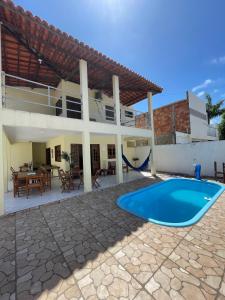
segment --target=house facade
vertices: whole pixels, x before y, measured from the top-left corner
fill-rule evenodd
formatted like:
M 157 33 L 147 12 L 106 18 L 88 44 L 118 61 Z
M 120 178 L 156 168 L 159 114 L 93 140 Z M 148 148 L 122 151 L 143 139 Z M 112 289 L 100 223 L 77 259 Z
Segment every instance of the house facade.
M 0 69 L 1 73 L 0 80 L 0 191 L 0 213 L 4 213 L 4 192 L 10 189 L 9 184 L 11 176 L 10 168 L 17 170 L 25 163 L 30 163 L 34 169 L 42 165 L 52 165 L 68 171 L 69 163 L 61 158 L 63 150 L 69 154 L 74 165 L 83 170 L 84 184 L 84 191 L 92 191 L 92 174 L 98 169 L 108 168 L 109 164 L 115 164 L 117 183 L 123 182 L 122 151 L 130 161 L 135 153 L 130 141 L 146 139 L 152 150 L 151 172 L 155 174 L 154 163 L 154 130 L 152 104 L 152 97 L 156 94 L 161 92 L 162 88 L 86 45 L 71 37 L 19 7 L 15 6 L 11 1 L 0 1 Z M 142 113 L 133 110 L 133 105 L 146 98 L 148 99 L 148 123 L 141 127 L 136 125 L 136 117 Z
M 195 95 L 188 91 L 186 99 L 180 100 L 161 107 L 154 110 L 155 143 L 159 145 L 166 144 L 175 144 L 195 142 L 204 141 L 209 141 L 218 140 L 218 132 L 216 126 L 208 123 L 205 103 Z M 147 114 L 143 114 L 136 117 L 136 125 L 141 127 L 146 125 L 148 121 L 147 118 Z

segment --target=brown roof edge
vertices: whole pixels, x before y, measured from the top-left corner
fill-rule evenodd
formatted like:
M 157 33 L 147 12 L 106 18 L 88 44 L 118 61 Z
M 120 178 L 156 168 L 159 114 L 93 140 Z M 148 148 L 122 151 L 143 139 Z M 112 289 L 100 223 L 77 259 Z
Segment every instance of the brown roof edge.
M 21 6 L 17 6 L 10 0 L 3 0 L 0 2 L 0 6 L 6 7 L 10 10 L 19 14 L 23 17 L 28 18 L 39 25 L 43 26 L 46 29 L 50 31 L 54 34 L 69 40 L 74 43 L 78 44 L 79 46 L 84 48 L 88 51 L 93 55 L 112 65 L 121 69 L 121 73 L 123 71 L 127 72 L 131 76 L 133 76 L 137 78 L 146 84 L 148 84 L 152 86 L 148 88 L 155 94 L 163 92 L 163 88 L 130 69 L 129 68 L 124 66 L 105 55 L 84 43 L 67 34 L 67 33 L 62 31 L 54 26 L 49 24 L 44 20 L 41 19 L 37 16 L 35 16 L 29 11 L 24 10 Z M 116 75 L 120 76 L 119 72 L 114 72 L 117 73 Z

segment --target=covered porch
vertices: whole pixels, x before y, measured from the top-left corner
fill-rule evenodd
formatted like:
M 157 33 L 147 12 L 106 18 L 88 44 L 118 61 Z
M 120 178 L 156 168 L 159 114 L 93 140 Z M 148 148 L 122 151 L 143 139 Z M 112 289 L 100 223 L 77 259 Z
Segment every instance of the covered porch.
M 85 148 L 83 143 L 82 132 L 77 132 L 53 130 L 50 129 L 46 130 L 23 127 L 16 127 L 4 126 L 4 150 L 6 159 L 4 162 L 4 186 L 5 190 L 4 199 L 4 207 L 5 213 L 11 213 L 17 211 L 68 198 L 84 193 L 86 187 L 81 182 L 79 172 L 83 173 L 84 163 Z M 91 133 L 90 137 L 89 152 L 90 166 L 92 177 L 91 189 L 96 190 L 100 190 L 118 184 L 118 179 L 122 182 L 128 182 L 145 177 L 151 177 L 150 169 L 150 165 L 142 172 L 137 172 L 128 167 L 122 160 L 122 152 L 132 165 L 137 167 L 143 163 L 151 148 L 151 139 L 146 137 L 124 136 L 121 137 L 121 144 L 117 144 L 117 135 Z M 49 171 L 51 178 L 51 188 L 46 189 L 41 195 L 39 190 L 33 189 L 27 197 L 26 192 L 14 195 L 14 182 L 12 169 L 16 172 L 25 172 L 26 175 L 34 174 L 38 174 L 39 170 L 44 169 Z M 58 170 L 62 170 L 70 174 L 74 187 L 66 191 L 62 190 L 62 182 L 58 174 Z M 100 169 L 99 175 L 96 179 L 98 185 L 94 184 L 93 178 Z M 67 154 L 70 160 L 64 159 L 62 153 Z M 122 171 L 122 174 L 117 174 Z M 30 168 L 26 170 L 23 168 Z

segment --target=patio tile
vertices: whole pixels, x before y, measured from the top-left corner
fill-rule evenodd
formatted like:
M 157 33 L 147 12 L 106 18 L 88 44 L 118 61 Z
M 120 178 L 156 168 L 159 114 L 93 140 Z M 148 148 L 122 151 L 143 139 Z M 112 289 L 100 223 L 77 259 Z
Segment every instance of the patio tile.
M 167 259 L 156 273 L 152 277 L 145 286 L 146 290 L 156 299 L 161 299 L 165 300 L 170 299 L 185 299 L 189 300 L 193 299 L 196 300 L 215 299 L 217 294 L 216 291 L 186 271 L 182 268 L 178 266 L 173 262 L 171 260 Z
M 177 235 L 176 235 L 172 232 L 168 228 L 160 226 L 153 226 L 139 235 L 139 238 L 145 242 L 143 243 L 145 243 L 152 247 L 157 251 L 166 256 L 169 256 L 173 250 L 178 244 L 181 240 L 183 238 Z
M 225 271 L 224 274 L 222 282 L 220 286 L 219 293 L 221 294 L 221 298 L 223 296 L 225 300 Z
M 119 208 L 116 208 L 109 213 L 107 217 L 110 218 L 113 222 L 117 224 L 126 230 L 130 232 L 136 231 L 139 228 L 143 226 L 143 224 L 148 223 L 142 219 L 130 214 L 123 210 L 118 207 Z
M 0 259 L 5 258 L 5 257 L 15 253 L 15 215 L 11 215 L 9 216 L 0 218 Z
M 141 289 L 141 285 L 116 261 L 113 257 L 111 257 L 108 259 L 97 268 L 87 275 L 78 281 L 78 285 L 83 295 L 84 299 L 110 299 L 114 300 L 119 299 L 134 299 L 135 297 Z
M 215 289 L 219 288 L 221 281 L 223 277 L 225 266 L 225 260 L 214 255 L 210 252 L 202 248 L 184 240 L 177 247 L 172 253 L 169 258 L 181 267 L 193 275 L 197 278 L 203 281 L 210 286 Z
M 94 235 L 96 235 L 102 232 L 103 231 L 108 229 L 114 226 L 115 225 L 111 220 L 96 212 L 94 214 L 88 215 L 83 215 L 78 218 L 79 222 L 90 232 Z
M 0 298 L 3 299 L 10 299 L 11 296 L 12 300 L 15 296 L 16 286 L 15 280 L 16 280 L 15 260 L 15 256 L 16 255 L 12 254 L 0 259 Z
M 127 245 L 116 253 L 114 256 L 125 269 L 137 280 L 142 284 L 145 284 L 151 277 L 154 273 L 160 266 L 166 258 L 166 257 L 161 254 L 138 238 L 135 238 Z
M 74 299 L 80 299 L 80 291 L 77 286 L 76 282 L 66 264 L 64 259 L 61 255 L 51 260 L 47 261 L 39 267 L 31 271 L 24 276 L 18 277 L 17 282 L 17 300 L 32 299 L 59 299 L 60 296 L 63 299 L 72 299 L 70 298 L 65 298 L 66 295 L 71 293 L 70 291 L 72 288 Z
M 30 271 L 43 264 L 47 261 L 57 256 L 61 253 L 53 237 L 49 228 L 41 214 L 39 210 L 34 210 L 36 211 L 31 211 L 29 215 L 25 214 L 23 216 L 19 215 L 16 221 L 16 239 L 17 249 L 16 254 L 17 268 L 17 272 L 19 276 L 25 275 L 29 271 Z
M 205 249 L 211 252 L 220 257 L 225 259 L 225 235 L 220 233 L 219 231 L 215 231 L 211 229 L 204 226 L 200 227 L 196 225 L 185 237 L 186 241 L 191 241 L 192 243 Z
M 42 211 L 48 224 L 50 227 L 54 237 L 70 269 L 73 273 L 75 277 L 79 277 L 80 271 L 87 273 L 97 266 L 109 257 L 110 255 L 106 250 L 91 233 L 82 225 L 78 221 L 72 214 L 61 205 L 56 206 L 51 204 Z
M 151 295 L 146 292 L 147 291 L 141 290 L 143 291 L 140 291 L 136 297 L 135 296 L 134 300 L 152 300 L 154 299 Z
M 121 249 L 128 244 L 131 240 L 135 238 L 135 236 L 131 234 L 127 231 L 121 227 L 116 224 L 114 224 L 114 225 L 94 236 L 111 254 L 115 253 Z

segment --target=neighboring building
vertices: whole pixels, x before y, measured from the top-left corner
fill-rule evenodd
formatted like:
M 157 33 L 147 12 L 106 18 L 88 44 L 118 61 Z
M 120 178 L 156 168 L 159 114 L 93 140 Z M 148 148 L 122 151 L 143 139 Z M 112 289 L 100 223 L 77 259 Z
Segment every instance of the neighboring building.
M 22 164 L 32 162 L 35 168 L 43 164 L 57 166 L 64 169 L 68 169 L 68 164 L 60 158 L 62 150 L 70 153 L 75 166 L 83 170 L 84 176 L 84 190 L 89 192 L 92 188 L 91 176 L 98 168 L 107 168 L 110 161 L 115 161 L 116 167 L 117 183 L 123 182 L 121 144 L 125 153 L 130 161 L 135 153 L 130 145 L 135 140 L 147 139 L 151 144 L 152 134 L 150 121 L 138 129 L 135 123 L 137 112 L 132 109 L 132 105 L 148 97 L 149 106 L 148 115 L 153 115 L 152 108 L 152 96 L 161 92 L 162 88 L 86 45 L 71 37 L 19 7 L 15 6 L 11 1 L 2 1 L 0 7 L 0 71 L 2 75 L 0 81 L 0 213 L 3 213 L 3 191 L 7 191 L 9 181 L 11 177 L 10 166 L 17 170 Z M 154 172 L 154 161 L 152 161 L 152 169 Z
M 209 141 L 218 140 L 218 135 L 217 128 L 211 124 L 209 126 L 207 119 L 206 106 L 204 102 L 196 96 L 190 92 L 187 92 L 187 98 L 179 101 L 174 102 L 156 109 L 154 111 L 154 119 L 155 141 L 156 144 L 167 144 L 186 143 L 202 141 Z M 141 127 L 148 123 L 148 114 L 143 114 L 136 117 L 136 126 Z

